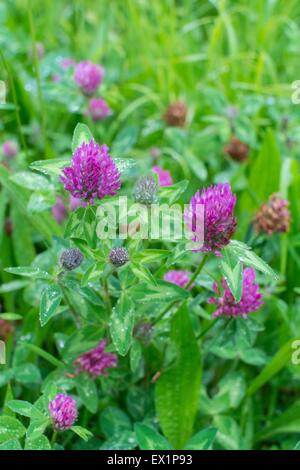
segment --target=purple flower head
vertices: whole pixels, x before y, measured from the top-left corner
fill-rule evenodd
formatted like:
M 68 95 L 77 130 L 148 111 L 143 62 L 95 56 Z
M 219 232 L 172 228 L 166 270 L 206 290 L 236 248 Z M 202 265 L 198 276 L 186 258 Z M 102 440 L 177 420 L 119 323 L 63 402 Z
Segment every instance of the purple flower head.
M 257 311 L 263 303 L 262 299 L 262 295 L 259 290 L 259 285 L 255 283 L 256 277 L 255 270 L 252 268 L 245 268 L 243 272 L 243 288 L 241 301 L 236 302 L 229 288 L 225 279 L 223 278 L 221 282 L 223 289 L 223 295 L 220 297 L 212 297 L 207 300 L 211 304 L 216 304 L 218 308 L 213 314 L 214 317 L 222 316 L 235 317 L 239 316 L 246 317 L 250 313 Z M 219 294 L 218 286 L 214 282 L 213 287 L 216 294 Z
M 12 140 L 8 140 L 4 142 L 2 148 L 4 156 L 7 157 L 11 158 L 15 156 L 17 154 L 18 150 L 18 143 Z
M 161 155 L 161 151 L 160 148 L 156 147 L 152 147 L 150 151 L 151 156 L 154 160 L 158 159 Z
M 102 375 L 106 375 L 106 369 L 116 367 L 117 363 L 117 357 L 114 353 L 104 352 L 107 344 L 106 340 L 101 340 L 97 347 L 82 355 L 77 358 L 73 363 L 78 367 L 76 371 L 78 373 L 83 372 L 87 372 L 90 376 L 95 377 Z
M 61 224 L 66 220 L 67 216 L 67 211 L 63 202 L 62 198 L 59 195 L 56 200 L 56 204 L 52 207 L 52 214 L 58 224 Z
M 57 394 L 55 398 L 49 403 L 48 408 L 51 417 L 53 421 L 54 428 L 59 431 L 63 431 L 68 429 L 72 427 L 77 418 L 77 405 L 75 400 L 70 396 L 63 394 Z
M 92 118 L 95 121 L 99 121 L 103 120 L 112 114 L 111 110 L 105 100 L 101 98 L 91 98 L 89 102 L 88 109 L 88 113 Z
M 107 196 L 114 196 L 120 188 L 120 173 L 116 165 L 108 153 L 108 147 L 105 145 L 99 146 L 93 139 L 88 143 L 83 143 L 78 147 L 73 155 L 71 165 L 63 170 L 63 176 L 60 177 L 65 189 L 70 192 L 73 197 L 82 200 L 84 205 L 93 204 L 96 199 L 101 199 Z
M 165 273 L 164 278 L 165 281 L 175 284 L 183 288 L 185 288 L 188 283 L 189 283 L 190 279 L 190 273 L 186 271 L 182 270 L 172 270 Z
M 159 186 L 163 187 L 166 186 L 171 186 L 173 183 L 172 177 L 169 171 L 167 170 L 163 170 L 161 167 L 156 165 L 152 167 L 152 171 L 154 171 L 158 176 Z
M 213 252 L 217 253 L 219 249 L 228 244 L 232 235 L 235 231 L 237 222 L 234 216 L 234 210 L 236 202 L 236 196 L 231 191 L 230 185 L 219 183 L 218 185 L 209 187 L 202 190 L 201 195 L 199 191 L 191 198 L 189 209 L 185 213 L 185 220 L 188 227 L 192 234 L 192 240 L 195 242 L 201 242 L 202 229 L 204 224 L 204 241 L 203 245 L 199 250 L 195 249 L 195 251 L 209 252 Z M 198 211 L 202 205 L 205 214 Z M 200 220 L 204 217 L 204 220 Z
M 74 59 L 70 58 L 65 58 L 63 59 L 62 59 L 61 63 L 61 67 L 65 70 L 76 65 L 76 63 Z
M 103 79 L 104 74 L 104 70 L 102 66 L 93 63 L 89 61 L 82 61 L 76 65 L 74 75 L 74 79 L 77 85 L 80 87 L 84 94 L 88 95 L 92 95 L 96 91 Z

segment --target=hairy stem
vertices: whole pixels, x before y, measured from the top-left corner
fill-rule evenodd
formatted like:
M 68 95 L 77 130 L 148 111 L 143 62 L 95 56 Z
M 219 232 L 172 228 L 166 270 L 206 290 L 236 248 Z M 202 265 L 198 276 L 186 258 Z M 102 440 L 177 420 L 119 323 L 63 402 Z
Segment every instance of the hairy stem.
M 195 338 L 198 340 L 202 338 L 204 336 L 205 336 L 208 331 L 210 331 L 210 329 L 214 326 L 218 319 L 217 317 L 216 319 L 212 320 L 208 327 L 204 329 L 204 330 L 200 332 L 198 336 Z
M 192 276 L 190 280 L 186 286 L 184 287 L 187 289 L 192 285 L 200 273 L 205 264 L 208 257 L 207 253 L 206 255 L 204 255 L 198 267 Z

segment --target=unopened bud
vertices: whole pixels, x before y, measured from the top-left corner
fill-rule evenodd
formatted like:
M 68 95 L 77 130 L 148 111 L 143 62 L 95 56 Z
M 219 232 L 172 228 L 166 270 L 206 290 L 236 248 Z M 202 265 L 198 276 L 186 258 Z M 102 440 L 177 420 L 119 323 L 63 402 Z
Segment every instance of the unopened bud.
M 109 257 L 110 262 L 116 267 L 120 267 L 126 264 L 129 260 L 129 255 L 127 249 L 123 247 L 116 247 L 111 250 Z
M 134 192 L 134 196 L 135 202 L 146 205 L 150 205 L 157 202 L 157 184 L 153 176 L 145 176 L 140 179 L 137 183 Z
M 80 266 L 84 258 L 82 252 L 77 248 L 72 248 L 63 251 L 60 257 L 60 262 L 64 269 L 71 271 Z

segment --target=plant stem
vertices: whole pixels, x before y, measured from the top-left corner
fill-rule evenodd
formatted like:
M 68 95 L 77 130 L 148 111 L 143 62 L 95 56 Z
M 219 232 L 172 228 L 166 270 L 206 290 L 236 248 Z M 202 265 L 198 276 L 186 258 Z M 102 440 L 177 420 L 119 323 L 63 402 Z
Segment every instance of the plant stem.
M 198 267 L 192 276 L 190 280 L 186 286 L 184 287 L 187 289 L 192 285 L 200 273 L 208 257 L 207 253 L 206 255 L 204 255 Z
M 195 338 L 198 340 L 202 338 L 204 336 L 205 336 L 208 331 L 214 326 L 218 319 L 219 318 L 217 318 L 212 321 L 211 322 L 207 328 L 200 332 L 198 336 Z
M 235 319 L 232 317 L 230 318 L 228 318 L 227 322 L 225 324 L 222 330 L 222 335 L 224 332 L 233 321 Z M 210 349 L 212 349 L 216 342 L 218 338 L 218 336 L 216 336 L 213 341 L 211 345 L 210 344 Z M 211 322 L 214 324 L 215 324 L 215 322 Z M 217 320 L 220 318 L 215 319 Z M 206 333 L 205 331 L 204 335 Z
M 51 446 L 53 446 L 55 444 L 57 436 L 57 431 L 53 430 L 53 432 L 51 440 Z
M 110 314 L 111 314 L 112 308 L 111 301 L 109 293 L 108 284 L 106 279 L 104 279 L 102 284 L 103 286 L 103 295 L 106 306 L 109 313 Z
M 164 316 L 173 306 L 179 302 L 180 301 L 176 300 L 174 301 L 173 301 L 165 307 L 165 308 L 159 315 L 155 320 L 153 323 L 154 324 L 158 323 Z
M 287 234 L 281 234 L 280 241 L 280 273 L 284 276 L 286 272 L 287 267 L 288 253 L 288 241 Z
M 78 329 L 79 328 L 81 327 L 81 321 L 73 306 L 72 302 L 70 301 L 68 293 L 65 287 L 60 283 L 61 291 L 62 289 L 63 299 L 65 303 L 69 308 L 71 314 Z

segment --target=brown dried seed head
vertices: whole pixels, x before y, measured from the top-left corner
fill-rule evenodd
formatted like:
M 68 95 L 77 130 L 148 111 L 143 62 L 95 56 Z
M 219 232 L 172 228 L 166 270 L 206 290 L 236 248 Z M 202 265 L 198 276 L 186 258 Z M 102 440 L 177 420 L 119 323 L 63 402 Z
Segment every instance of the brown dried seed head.
M 290 212 L 288 208 L 289 204 L 287 200 L 281 198 L 276 194 L 272 194 L 267 202 L 262 204 L 253 221 L 254 227 L 257 233 L 266 233 L 267 235 L 271 235 L 274 233 L 283 233 L 288 232 L 290 226 L 291 218 Z
M 186 104 L 182 101 L 177 101 L 175 102 L 170 104 L 167 109 L 164 115 L 164 119 L 168 125 L 168 126 L 177 127 L 184 127 L 184 126 L 186 122 L 187 112 L 187 108 Z
M 227 145 L 224 146 L 224 153 L 228 155 L 234 160 L 239 162 L 243 162 L 248 159 L 249 150 L 249 146 L 245 143 L 240 140 L 236 137 L 232 137 L 230 141 Z
M 9 321 L 2 319 L 0 319 L 0 340 L 6 341 L 9 335 L 14 331 L 14 327 L 13 326 Z

